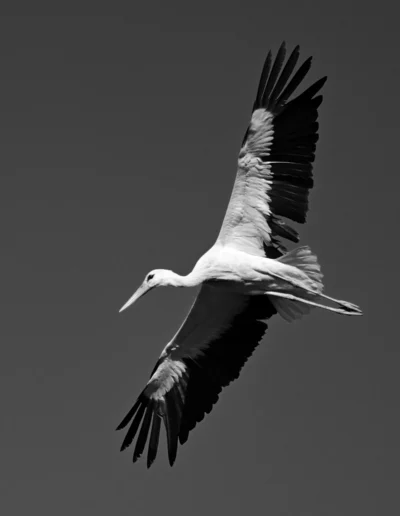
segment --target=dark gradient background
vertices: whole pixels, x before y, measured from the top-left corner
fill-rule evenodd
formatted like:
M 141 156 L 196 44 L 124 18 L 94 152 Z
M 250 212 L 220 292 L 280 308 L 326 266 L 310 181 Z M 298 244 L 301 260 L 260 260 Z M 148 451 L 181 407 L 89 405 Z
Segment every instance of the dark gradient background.
M 195 8 L 184 3 L 152 3 L 147 7 L 130 7 L 120 16 L 0 17 L 0 26 L 1 314 L 1 485 L 0 512 L 6 516 L 34 515 L 238 515 L 367 516 L 399 514 L 400 415 L 398 311 L 399 102 L 398 13 L 394 2 L 378 2 L 375 10 L 360 2 L 250 2 L 207 3 Z M 172 470 L 167 464 L 164 439 L 156 464 L 148 471 L 143 461 L 132 466 L 130 452 L 118 453 L 123 434 L 113 431 L 147 380 L 158 354 L 181 322 L 195 291 L 158 289 L 121 316 L 118 311 L 150 268 L 163 267 L 185 274 L 215 240 L 227 204 L 236 169 L 236 157 L 249 117 L 263 61 L 270 46 L 275 52 L 283 39 L 291 48 L 299 42 L 304 58 L 314 55 L 314 64 L 306 84 L 328 74 L 320 118 L 320 133 L 309 221 L 301 230 L 302 243 L 310 245 L 321 260 L 328 294 L 358 303 L 365 312 L 364 318 L 348 318 L 318 311 L 291 326 L 277 317 L 238 381 L 224 391 L 213 411 L 192 433 Z

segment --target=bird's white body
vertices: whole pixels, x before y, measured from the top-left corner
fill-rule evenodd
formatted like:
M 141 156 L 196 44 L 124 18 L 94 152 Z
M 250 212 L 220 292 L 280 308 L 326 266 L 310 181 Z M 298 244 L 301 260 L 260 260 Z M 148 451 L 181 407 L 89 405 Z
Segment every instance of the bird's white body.
M 303 283 L 305 287 L 310 288 L 308 276 L 297 268 L 277 260 L 250 254 L 232 247 L 226 247 L 217 244 L 213 247 L 200 258 L 191 272 L 186 278 L 187 286 L 205 283 L 229 290 L 248 295 L 262 294 L 270 290 L 290 290 L 295 287 L 292 282 L 296 281 L 299 285 Z
M 289 322 L 298 319 L 316 307 L 347 315 L 361 315 L 361 310 L 355 305 L 323 295 L 322 273 L 316 257 L 307 246 L 287 252 L 280 239 L 299 242 L 299 234 L 286 220 L 304 223 L 308 209 L 308 194 L 313 185 L 312 167 L 318 135 L 318 109 L 323 96 L 316 96 L 327 78 L 320 79 L 295 98 L 291 97 L 310 69 L 311 59 L 307 60 L 295 71 L 300 49 L 295 48 L 285 64 L 285 46 L 281 45 L 273 65 L 270 52 L 265 62 L 253 108 L 252 116 L 239 153 L 237 174 L 229 204 L 217 241 L 198 261 L 186 277 L 161 269 L 151 271 L 136 292 L 121 309 L 122 311 L 151 289 L 160 286 L 189 287 L 202 285 L 190 312 L 175 335 L 163 350 L 146 386 L 118 428 L 129 427 L 121 448 L 129 446 L 138 433 L 133 460 L 139 459 L 149 439 L 147 465 L 151 465 L 156 457 L 162 420 L 166 429 L 169 460 L 172 466 L 176 456 L 178 441 L 183 445 L 194 426 L 210 411 L 222 388 L 238 377 L 242 367 L 262 338 L 267 327 L 267 320 L 277 313 Z

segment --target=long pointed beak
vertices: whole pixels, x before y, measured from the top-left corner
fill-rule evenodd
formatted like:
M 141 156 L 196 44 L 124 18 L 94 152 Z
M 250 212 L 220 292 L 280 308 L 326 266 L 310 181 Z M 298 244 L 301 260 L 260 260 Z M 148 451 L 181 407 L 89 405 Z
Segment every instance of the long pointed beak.
M 121 312 L 130 306 L 136 301 L 150 290 L 153 288 L 147 285 L 148 284 L 143 283 L 136 291 L 133 295 L 122 307 L 119 311 L 120 312 Z

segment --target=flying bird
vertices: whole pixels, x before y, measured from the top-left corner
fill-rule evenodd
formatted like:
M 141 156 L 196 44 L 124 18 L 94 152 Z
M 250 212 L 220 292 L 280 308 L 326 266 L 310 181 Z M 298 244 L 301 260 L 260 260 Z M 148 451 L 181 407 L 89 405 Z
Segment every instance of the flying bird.
M 179 445 L 186 442 L 190 432 L 212 409 L 222 389 L 239 376 L 241 369 L 261 340 L 267 328 L 267 321 L 276 313 L 288 321 L 298 319 L 316 307 L 346 315 L 362 315 L 361 310 L 354 304 L 329 297 L 323 293 L 322 274 L 316 257 L 308 247 L 300 247 L 287 252 L 282 239 L 297 243 L 299 239 L 298 232 L 287 222 L 305 223 L 308 207 L 308 194 L 313 185 L 312 168 L 318 136 L 318 110 L 323 98 L 318 94 L 326 80 L 326 76 L 317 81 L 296 97 L 292 98 L 311 67 L 311 57 L 295 70 L 299 57 L 299 46 L 295 48 L 285 62 L 286 50 L 283 42 L 274 60 L 270 51 L 265 60 L 249 124 L 239 153 L 235 183 L 219 235 L 215 243 L 198 261 L 189 275 L 181 276 L 169 270 L 154 270 L 147 274 L 142 284 L 121 310 L 126 309 L 151 289 L 162 286 L 187 287 L 202 286 L 182 326 L 163 350 L 144 389 L 117 429 L 128 428 L 120 450 L 126 449 L 136 439 L 133 455 L 134 462 L 142 455 L 148 440 L 147 467 L 156 459 L 162 421 L 166 431 L 169 463 L 173 466 Z

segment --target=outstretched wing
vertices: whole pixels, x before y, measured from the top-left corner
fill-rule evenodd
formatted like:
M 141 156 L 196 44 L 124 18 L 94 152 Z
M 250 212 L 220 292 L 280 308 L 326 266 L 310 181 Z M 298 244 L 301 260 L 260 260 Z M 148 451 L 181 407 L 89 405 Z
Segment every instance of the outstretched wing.
M 175 336 L 163 351 L 153 371 L 149 381 L 132 408 L 117 428 L 121 429 L 130 424 L 120 450 L 127 448 L 137 436 L 133 457 L 134 463 L 142 454 L 149 438 L 147 461 L 148 468 L 153 463 L 157 453 L 161 424 L 163 420 L 167 436 L 169 463 L 173 464 L 177 455 L 178 442 L 185 443 L 191 430 L 210 412 L 222 389 L 239 376 L 241 369 L 262 338 L 267 327 L 266 320 L 277 312 L 266 296 L 246 296 L 225 291 L 218 287 L 203 285 L 185 321 Z
M 298 233 L 282 217 L 301 223 L 305 222 L 308 209 L 308 194 L 313 185 L 312 168 L 318 136 L 318 108 L 322 101 L 322 96 L 315 96 L 326 81 L 326 77 L 319 80 L 294 99 L 289 99 L 305 77 L 311 66 L 311 58 L 307 59 L 293 74 L 299 57 L 299 46 L 295 48 L 284 65 L 286 51 L 282 43 L 273 65 L 270 51 L 265 62 L 253 108 L 252 116 L 239 154 L 237 175 L 228 207 L 218 239 L 219 242 L 253 254 L 263 255 L 264 251 L 272 259 L 286 250 L 278 238 L 284 238 L 293 242 L 298 242 Z

